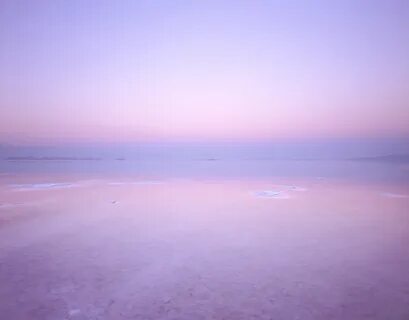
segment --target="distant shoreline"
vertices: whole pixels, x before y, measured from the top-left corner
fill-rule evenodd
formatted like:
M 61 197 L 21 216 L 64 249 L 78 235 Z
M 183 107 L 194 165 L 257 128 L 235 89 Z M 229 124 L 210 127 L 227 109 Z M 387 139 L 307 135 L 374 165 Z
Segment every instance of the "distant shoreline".
M 85 157 L 8 157 L 4 160 L 11 161 L 97 161 L 102 160 L 101 158 Z
M 402 154 L 398 155 L 387 155 L 383 156 L 367 157 L 351 158 L 348 160 L 357 161 L 366 161 L 379 162 L 398 163 L 409 163 L 409 154 Z

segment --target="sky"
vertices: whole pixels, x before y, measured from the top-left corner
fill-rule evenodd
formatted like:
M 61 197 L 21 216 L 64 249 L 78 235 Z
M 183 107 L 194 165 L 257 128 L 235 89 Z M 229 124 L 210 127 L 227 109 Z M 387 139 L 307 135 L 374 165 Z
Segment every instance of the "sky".
M 124 144 L 128 143 L 199 142 L 272 143 L 276 141 L 316 141 L 363 139 L 399 140 L 409 138 L 409 2 L 392 0 L 378 1 L 260 1 L 256 0 L 238 1 L 174 1 L 38 0 L 1 0 L 0 5 L 0 144 L 22 144 L 27 145 L 93 143 Z

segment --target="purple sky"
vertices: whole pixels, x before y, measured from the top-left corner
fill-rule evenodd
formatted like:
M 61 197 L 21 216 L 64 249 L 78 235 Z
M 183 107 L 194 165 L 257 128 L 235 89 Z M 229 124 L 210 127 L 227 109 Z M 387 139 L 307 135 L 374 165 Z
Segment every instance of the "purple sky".
M 409 1 L 220 1 L 61 1 L 1 0 L 0 5 L 0 143 L 16 144 L 67 143 L 125 143 L 157 141 L 273 141 L 290 139 L 373 138 L 409 138 Z

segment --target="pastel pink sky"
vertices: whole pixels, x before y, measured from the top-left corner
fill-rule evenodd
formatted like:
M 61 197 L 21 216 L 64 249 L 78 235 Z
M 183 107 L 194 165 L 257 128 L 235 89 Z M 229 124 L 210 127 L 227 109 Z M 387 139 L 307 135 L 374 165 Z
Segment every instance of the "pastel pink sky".
M 9 1 L 0 3 L 0 71 L 0 143 L 125 142 L 175 140 L 226 140 L 251 141 L 295 138 L 390 137 L 409 137 L 409 3 L 405 1 L 297 1 L 289 3 L 282 1 Z

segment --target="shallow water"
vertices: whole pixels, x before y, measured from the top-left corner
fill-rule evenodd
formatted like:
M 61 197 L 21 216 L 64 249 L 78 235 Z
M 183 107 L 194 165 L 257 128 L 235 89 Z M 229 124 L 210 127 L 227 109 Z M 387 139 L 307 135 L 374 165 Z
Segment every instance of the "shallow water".
M 0 315 L 6 319 L 310 319 L 409 319 L 409 203 L 408 170 L 405 166 L 336 162 L 202 162 L 180 163 L 96 163 L 94 168 L 91 163 L 2 163 L 0 183 Z

